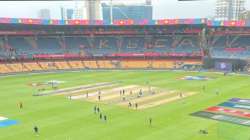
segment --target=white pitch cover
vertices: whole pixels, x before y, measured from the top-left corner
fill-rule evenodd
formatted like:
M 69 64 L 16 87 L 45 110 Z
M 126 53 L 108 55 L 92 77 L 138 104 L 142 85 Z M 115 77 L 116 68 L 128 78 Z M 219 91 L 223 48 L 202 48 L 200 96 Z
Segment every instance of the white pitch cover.
M 8 118 L 0 116 L 0 121 L 3 121 L 8 119 Z

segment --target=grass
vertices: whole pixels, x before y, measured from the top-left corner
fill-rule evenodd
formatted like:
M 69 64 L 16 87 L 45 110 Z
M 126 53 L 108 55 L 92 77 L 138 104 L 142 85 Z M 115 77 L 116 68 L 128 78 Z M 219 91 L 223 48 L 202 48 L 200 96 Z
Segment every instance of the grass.
M 250 129 L 247 127 L 189 116 L 189 114 L 223 102 L 233 97 L 250 98 L 250 77 L 246 76 L 223 76 L 222 74 L 210 73 L 182 72 L 160 71 L 90 71 L 86 72 L 73 72 L 42 74 L 31 75 L 23 74 L 7 77 L 0 77 L 0 116 L 3 116 L 20 121 L 20 124 L 4 128 L 0 128 L 0 140 L 15 140 L 19 139 L 28 140 L 100 140 L 98 139 L 107 140 L 167 140 L 165 139 L 174 140 L 249 140 L 250 136 Z M 108 116 L 108 122 L 105 123 L 99 120 L 97 115 L 93 114 L 93 106 L 96 104 L 82 101 L 70 101 L 64 96 L 53 96 L 35 97 L 31 95 L 38 90 L 28 85 L 29 83 L 38 82 L 45 82 L 50 80 L 57 80 L 66 81 L 58 87 L 60 88 L 69 87 L 100 82 L 106 82 L 121 81 L 125 85 L 139 85 L 146 86 L 148 81 L 153 86 L 170 90 L 176 90 L 198 92 L 198 94 L 179 101 L 148 109 L 136 111 L 111 105 L 100 105 L 101 111 Z M 216 78 L 215 79 L 206 81 L 191 81 L 179 80 L 179 78 L 187 75 L 202 75 Z M 34 125 L 38 126 L 41 133 L 37 137 L 33 132 Z M 198 133 L 200 129 L 208 129 L 209 135 L 202 135 Z M 147 121 L 149 117 L 153 117 L 153 125 L 149 126 Z M 23 102 L 24 107 L 21 111 L 17 105 L 19 101 Z M 206 92 L 202 91 L 202 85 L 206 85 Z M 220 95 L 215 94 L 216 89 L 220 91 Z

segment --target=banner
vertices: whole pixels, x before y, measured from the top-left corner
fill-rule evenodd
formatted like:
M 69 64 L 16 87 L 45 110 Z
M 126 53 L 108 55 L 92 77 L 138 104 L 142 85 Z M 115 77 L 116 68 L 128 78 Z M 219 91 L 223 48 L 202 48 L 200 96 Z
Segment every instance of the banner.
M 78 54 L 37 54 L 32 56 L 34 57 L 32 58 L 41 58 L 45 59 L 52 58 L 77 58 L 81 56 Z
M 246 51 L 246 49 L 244 48 L 226 48 L 223 50 L 230 52 L 239 52 Z
M 31 31 L 0 31 L 0 35 L 35 35 L 35 32 Z
M 198 57 L 203 55 L 200 53 L 171 53 L 173 52 L 169 53 L 163 53 L 151 52 L 147 52 L 145 53 L 116 53 L 109 55 L 112 56 L 116 56 L 125 57 L 140 56 L 157 57 L 162 56 L 177 57 L 189 57 L 187 56 L 191 57 L 198 56 Z
M 209 20 L 201 18 L 193 18 L 181 19 L 175 18 L 177 19 L 167 19 L 149 20 L 145 19 L 139 20 L 128 19 L 114 20 L 113 25 L 121 26 L 128 25 L 204 25 L 216 27 L 250 27 L 250 21 L 245 20 L 233 21 L 223 21 Z M 103 20 L 63 20 L 53 19 L 49 20 L 43 19 L 23 18 L 9 18 L 4 17 L 0 18 L 0 24 L 20 24 L 41 25 L 72 25 L 70 26 L 79 25 L 111 25 L 110 23 L 106 23 L 105 24 Z
M 225 71 L 232 71 L 232 64 L 231 63 L 223 62 L 216 62 L 215 64 L 215 68 L 216 70 Z

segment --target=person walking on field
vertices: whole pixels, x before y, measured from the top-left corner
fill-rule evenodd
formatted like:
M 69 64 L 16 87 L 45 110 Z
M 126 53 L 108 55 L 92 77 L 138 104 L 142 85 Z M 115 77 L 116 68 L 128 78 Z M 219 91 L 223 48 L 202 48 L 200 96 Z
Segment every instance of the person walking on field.
M 99 116 L 100 120 L 102 120 L 102 114 L 101 112 Z
M 95 106 L 94 106 L 94 111 L 95 115 L 97 111 L 97 107 Z
M 219 95 L 219 91 L 220 90 L 216 89 L 216 95 Z
M 22 109 L 23 107 L 23 103 L 21 102 L 19 102 L 19 108 Z
M 139 95 L 139 96 L 143 96 L 141 95 L 143 94 L 141 89 L 140 88 Z
M 149 125 L 152 126 L 152 118 L 150 116 L 149 121 Z
M 107 117 L 108 116 L 104 115 L 104 121 L 107 122 Z
M 135 108 L 138 109 L 138 105 L 139 104 L 135 103 Z
M 102 100 L 101 99 L 101 96 L 99 94 L 98 96 L 98 101 Z
M 39 130 L 37 126 L 34 126 L 33 131 L 34 129 L 35 134 L 38 134 L 39 132 Z
M 206 88 L 204 84 L 203 89 L 204 92 Z
M 126 97 L 124 95 L 122 98 L 122 101 L 125 101 L 126 99 Z
M 128 106 L 131 107 L 132 107 L 132 103 L 130 101 Z
M 100 112 L 100 108 L 98 106 L 96 110 L 97 110 L 97 114 L 98 113 Z
M 180 97 L 181 99 L 183 97 L 183 93 L 181 91 L 179 95 Z

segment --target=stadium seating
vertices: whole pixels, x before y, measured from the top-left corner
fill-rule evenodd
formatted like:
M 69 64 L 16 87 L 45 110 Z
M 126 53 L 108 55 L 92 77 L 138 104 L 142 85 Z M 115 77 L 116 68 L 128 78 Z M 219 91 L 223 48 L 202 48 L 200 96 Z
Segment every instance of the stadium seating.
M 38 38 L 37 40 L 39 52 L 37 53 L 45 54 L 49 53 L 52 54 L 56 54 L 63 53 L 66 51 L 62 48 L 61 47 L 57 38 Z
M 150 68 L 150 62 L 148 61 L 139 61 L 141 60 L 133 61 L 134 60 L 130 61 L 132 60 L 129 60 L 125 61 L 121 61 L 121 68 L 125 69 L 138 68 Z
M 9 73 L 13 72 L 4 64 L 0 64 L 0 73 L 2 74 Z
M 160 54 L 169 53 L 199 53 L 201 50 L 199 45 L 197 36 L 180 36 L 176 37 L 170 36 L 153 37 L 148 38 L 145 36 L 134 37 L 128 36 L 118 36 L 120 37 L 112 36 L 65 36 L 64 38 L 53 36 L 54 37 L 44 36 L 30 37 L 14 36 L 8 38 L 8 45 L 4 44 L 5 40 L 1 37 L 0 42 L 0 58 L 32 58 L 38 54 L 51 55 L 78 54 L 89 56 L 110 56 L 114 54 L 130 54 L 155 53 L 162 53 Z M 1 64 L 0 73 L 20 72 L 48 70 L 56 70 L 79 69 L 112 69 L 116 68 L 131 69 L 145 69 L 149 68 L 160 69 L 180 68 L 184 63 L 178 64 L 173 60 L 86 60 L 82 61 L 78 60 L 62 60 L 58 61 L 56 60 L 52 61 L 46 60 L 46 62 L 42 61 L 22 63 Z
M 83 44 L 86 44 L 84 43 L 88 41 L 84 39 L 86 38 L 80 37 L 66 37 L 65 39 L 66 51 L 69 53 L 79 53 L 81 49 L 84 49 L 84 47 L 87 47 Z
M 32 49 L 37 49 L 38 48 L 36 40 L 32 37 L 26 37 L 24 38 L 29 44 L 30 46 L 31 44 Z
M 49 54 L 54 55 L 59 55 L 72 54 L 78 56 L 104 56 L 104 58 L 111 56 L 117 56 L 125 54 L 139 56 L 142 54 L 164 54 L 182 54 L 191 54 L 200 53 L 202 50 L 200 46 L 200 38 L 196 35 L 180 35 L 176 36 L 172 35 L 155 36 L 153 35 L 149 36 L 143 35 L 136 36 L 126 35 L 119 36 L 111 35 L 83 36 L 72 36 L 31 36 L 29 37 L 25 36 L 9 36 L 7 40 L 3 37 L 0 37 L 0 59 L 31 58 L 38 54 L 42 54 L 50 56 Z M 1 64 L 0 73 L 20 72 L 50 70 L 84 69 L 113 69 L 117 68 L 130 69 L 138 69 L 136 68 L 144 69 L 148 68 L 159 69 L 164 69 L 181 68 L 185 65 L 200 65 L 202 64 L 201 60 L 194 61 L 180 60 L 176 61 L 171 59 L 164 60 L 158 59 L 148 60 L 137 60 L 139 59 L 131 60 L 118 60 L 100 60 L 92 59 L 83 61 L 79 59 L 69 60 L 63 59 L 65 60 L 55 60 L 51 61 L 47 60 L 35 62 Z M 248 36 L 233 37 L 229 39 L 225 36 L 215 37 L 209 40 L 210 55 L 214 58 L 219 58 L 248 59 L 250 56 L 250 41 Z
M 84 64 L 85 68 L 93 69 L 97 69 L 98 67 L 97 61 L 83 61 L 83 66 Z
M 84 52 L 84 54 L 94 56 L 103 56 L 110 55 L 114 53 L 137 53 L 154 52 L 165 53 L 169 52 L 178 53 L 187 53 L 200 52 L 201 50 L 199 46 L 198 40 L 196 36 L 174 38 L 170 36 L 160 37 L 151 38 L 150 40 L 145 37 L 122 37 L 118 38 L 114 36 L 114 37 L 105 36 L 95 37 L 65 37 L 63 40 L 59 37 L 25 37 L 19 36 L 21 37 L 9 37 L 8 41 L 8 45 L 15 50 L 15 57 L 22 57 L 24 56 L 30 58 L 36 54 L 61 54 L 68 53 L 79 54 L 80 52 Z M 0 46 L 4 45 L 1 45 L 3 41 L 0 40 Z M 2 46 L 1 49 L 0 52 L 4 51 Z
M 9 37 L 8 40 L 8 45 L 12 47 L 11 48 L 15 49 L 15 50 L 19 56 L 19 54 L 32 54 L 34 54 L 32 53 L 36 51 L 33 51 L 32 46 L 26 41 L 24 37 Z
M 54 65 L 59 69 L 63 69 L 61 70 L 66 69 L 71 69 L 71 68 L 68 64 L 67 62 L 63 61 L 61 62 L 54 62 Z
M 26 67 L 24 67 L 26 66 L 21 63 L 9 63 L 11 64 L 6 64 L 6 65 L 11 71 L 12 72 L 26 72 L 30 70 Z
M 159 60 L 156 60 L 152 61 L 152 68 L 161 69 L 169 69 L 174 68 L 175 64 L 174 61 L 169 61 Z
M 25 72 L 40 71 L 57 70 L 78 69 L 114 69 L 118 68 L 127 69 L 145 69 L 149 68 L 158 69 L 167 69 L 180 68 L 184 65 L 188 64 L 189 65 L 200 65 L 203 63 L 199 60 L 191 61 L 186 60 L 181 61 L 169 60 L 118 60 L 114 61 L 106 60 L 87 60 L 83 61 L 75 60 L 74 60 L 66 62 L 67 61 L 42 62 L 34 62 L 14 63 L 0 64 L 0 72 L 1 74 L 8 73 Z
M 38 62 L 38 66 L 39 64 L 40 66 L 43 70 L 56 70 L 57 68 L 54 63 L 55 62 Z
M 0 37 L 0 58 L 2 58 L 2 59 L 6 57 L 6 52 L 3 38 Z
M 112 64 L 112 62 L 108 60 L 107 60 L 99 60 L 101 61 L 97 61 L 99 68 L 111 69 L 116 67 Z
M 210 53 L 213 58 L 221 58 L 240 59 L 246 59 L 250 58 L 250 44 L 249 37 L 247 36 L 236 36 L 229 38 L 224 37 L 226 36 L 222 36 L 211 40 L 209 45 L 210 49 Z
M 30 62 L 28 63 L 23 63 L 24 66 L 30 71 L 39 71 L 44 70 L 37 64 L 39 63 L 34 62 Z
M 71 68 L 73 69 L 77 69 L 84 68 L 82 61 L 69 61 L 68 63 Z

